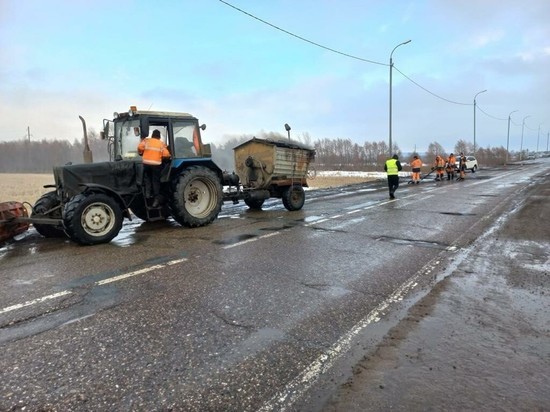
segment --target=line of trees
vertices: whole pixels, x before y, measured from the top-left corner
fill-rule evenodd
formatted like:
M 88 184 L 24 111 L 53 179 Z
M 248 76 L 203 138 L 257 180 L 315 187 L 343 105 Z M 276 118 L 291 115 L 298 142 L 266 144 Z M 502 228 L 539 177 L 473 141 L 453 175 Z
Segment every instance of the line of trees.
M 0 142 L 0 173 L 48 173 L 52 171 L 52 167 L 69 163 L 83 163 L 84 142 L 75 139 L 72 143 L 65 140 L 52 140 L 30 141 L 26 140 Z M 388 144 L 384 141 L 359 144 L 343 138 L 313 140 L 308 133 L 292 138 L 316 150 L 315 167 L 319 170 L 380 170 L 388 156 Z M 229 137 L 223 144 L 212 144 L 213 160 L 223 169 L 230 171 L 234 170 L 233 151 L 234 147 L 252 138 L 252 134 Z M 431 164 L 437 154 L 445 156 L 449 155 L 439 142 L 431 142 L 425 152 L 403 153 L 398 145 L 394 145 L 392 152 L 398 154 L 402 162 L 409 162 L 414 154 L 418 154 L 425 163 Z M 506 151 L 504 147 L 490 148 L 477 147 L 476 156 L 481 167 L 504 164 L 506 157 Z M 109 160 L 106 142 L 101 140 L 95 130 L 88 130 L 88 142 L 93 154 L 94 163 Z M 454 146 L 454 154 L 462 153 L 473 154 L 473 144 L 460 139 Z M 262 131 L 256 136 L 260 138 L 288 139 L 280 133 Z M 509 154 L 509 158 L 513 159 L 513 154 Z

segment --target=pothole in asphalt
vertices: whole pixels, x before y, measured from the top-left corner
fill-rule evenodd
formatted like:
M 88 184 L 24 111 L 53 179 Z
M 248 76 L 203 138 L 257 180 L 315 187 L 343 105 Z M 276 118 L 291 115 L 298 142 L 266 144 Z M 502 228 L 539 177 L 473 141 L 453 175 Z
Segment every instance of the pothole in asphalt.
M 445 215 L 462 216 L 474 216 L 477 214 L 472 213 L 468 213 L 454 212 L 438 212 L 441 214 Z
M 448 249 L 449 245 L 443 244 L 436 242 L 408 239 L 404 239 L 394 238 L 382 236 L 375 240 L 388 242 L 396 244 L 404 245 L 408 245 L 422 247 L 427 248 L 444 250 Z

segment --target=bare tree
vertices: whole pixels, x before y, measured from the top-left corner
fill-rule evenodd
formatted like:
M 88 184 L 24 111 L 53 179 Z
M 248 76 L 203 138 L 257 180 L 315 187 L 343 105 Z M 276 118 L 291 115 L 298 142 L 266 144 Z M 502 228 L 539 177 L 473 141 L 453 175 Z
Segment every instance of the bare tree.
M 437 142 L 433 142 L 429 144 L 427 152 L 427 155 L 430 156 L 434 157 L 438 155 L 445 157 L 447 155 L 442 145 Z

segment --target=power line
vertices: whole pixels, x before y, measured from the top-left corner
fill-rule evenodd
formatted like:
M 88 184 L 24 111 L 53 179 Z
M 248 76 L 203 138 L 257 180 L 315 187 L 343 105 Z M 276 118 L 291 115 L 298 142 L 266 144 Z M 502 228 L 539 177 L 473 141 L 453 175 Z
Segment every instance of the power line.
M 506 121 L 509 119 L 507 118 L 499 118 L 489 114 L 483 110 L 479 107 L 479 104 L 476 105 L 476 106 L 478 110 L 479 110 L 483 113 L 489 117 L 494 118 L 492 119 Z
M 290 32 L 275 25 L 253 15 L 223 0 L 218 0 L 222 3 L 242 13 L 259 21 L 272 27 L 289 35 L 311 44 L 329 51 L 351 58 L 365 62 L 378 65 L 387 66 L 389 67 L 389 64 L 378 62 L 372 60 L 366 59 L 336 50 L 331 48 L 312 41 L 300 36 Z
M 461 105 L 465 105 L 469 106 L 473 104 L 467 103 L 457 102 L 447 99 L 436 94 L 427 89 L 416 82 L 402 72 L 394 65 L 394 69 L 397 71 L 407 79 L 420 88 L 430 94 L 440 99 L 453 104 Z
M 222 3 L 246 15 L 282 32 L 289 35 L 311 44 L 321 48 L 346 57 L 373 64 L 389 67 L 389 64 L 387 64 L 363 58 L 339 51 L 312 41 L 288 31 L 279 27 L 245 11 L 223 0 L 218 0 Z M 454 101 L 443 97 L 429 90 L 418 83 L 402 72 L 394 65 L 393 68 L 408 80 L 421 89 L 435 97 L 452 104 L 468 106 L 472 106 L 474 104 Z M 496 120 L 508 120 L 508 119 L 499 118 L 488 113 L 483 110 L 477 104 L 476 107 L 485 115 Z

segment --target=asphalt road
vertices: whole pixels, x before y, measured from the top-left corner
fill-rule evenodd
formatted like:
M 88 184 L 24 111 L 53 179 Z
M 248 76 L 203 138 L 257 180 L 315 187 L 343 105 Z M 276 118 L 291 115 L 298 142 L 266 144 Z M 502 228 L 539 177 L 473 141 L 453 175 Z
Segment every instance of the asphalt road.
M 333 189 L 309 191 L 303 210 L 289 213 L 278 199 L 267 201 L 262 211 L 250 211 L 244 206 L 225 205 L 219 219 L 207 228 L 184 229 L 172 222 L 127 222 L 121 234 L 109 244 L 84 248 L 63 239 L 44 239 L 32 231 L 0 249 L 0 410 L 121 411 L 246 411 L 321 410 L 354 373 L 352 368 L 381 345 L 387 333 L 407 315 L 407 311 L 444 278 L 442 274 L 507 214 L 521 203 L 548 173 L 550 162 L 542 161 L 468 174 L 465 182 L 427 181 L 413 187 L 403 178 L 395 200 L 390 202 L 384 181 Z

